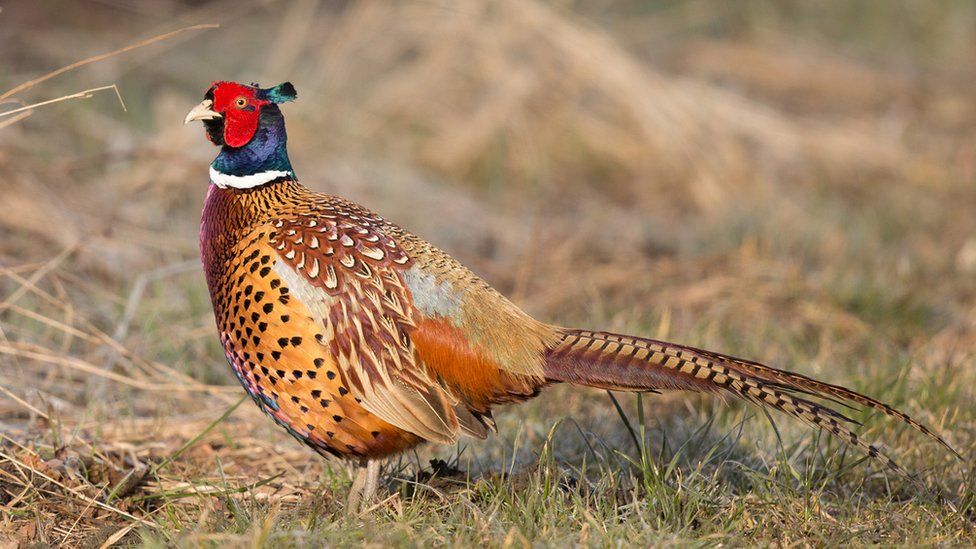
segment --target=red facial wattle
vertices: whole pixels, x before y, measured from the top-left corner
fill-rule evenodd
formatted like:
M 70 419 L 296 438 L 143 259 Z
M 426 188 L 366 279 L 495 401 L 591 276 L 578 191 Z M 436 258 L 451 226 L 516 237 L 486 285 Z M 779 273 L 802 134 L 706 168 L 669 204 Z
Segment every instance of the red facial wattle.
M 216 82 L 213 87 L 214 101 L 213 109 L 224 117 L 223 139 L 225 144 L 231 147 L 241 147 L 247 144 L 253 137 L 258 127 L 261 107 L 270 103 L 257 97 L 255 88 L 231 82 Z

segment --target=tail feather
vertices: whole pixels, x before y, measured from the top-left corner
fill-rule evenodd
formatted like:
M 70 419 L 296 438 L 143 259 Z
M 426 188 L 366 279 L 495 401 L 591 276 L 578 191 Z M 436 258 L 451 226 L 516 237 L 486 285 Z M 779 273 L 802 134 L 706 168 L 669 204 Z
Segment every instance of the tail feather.
M 897 419 L 937 442 L 960 460 L 964 459 L 944 438 L 907 414 L 875 399 L 840 386 L 824 382 L 799 374 L 780 370 L 758 363 L 712 352 L 693 348 L 688 348 L 694 351 L 720 361 L 729 361 L 737 364 L 758 377 L 779 381 L 796 391 L 823 398 L 836 397 L 829 399 L 835 402 L 850 407 L 844 400 L 850 401 L 879 411 L 890 417 Z
M 857 404 L 878 410 L 907 424 L 937 442 L 958 457 L 963 458 L 942 437 L 901 411 L 868 396 L 805 376 L 780 370 L 758 363 L 700 349 L 649 339 L 603 332 L 563 329 L 563 339 L 547 353 L 545 371 L 548 380 L 615 390 L 641 391 L 671 389 L 711 392 L 725 391 L 759 406 L 775 409 L 809 424 L 826 430 L 846 443 L 858 448 L 899 474 L 911 478 L 906 471 L 877 447 L 864 441 L 847 426 L 858 423 L 829 406 L 797 395 L 820 399 L 850 408 Z

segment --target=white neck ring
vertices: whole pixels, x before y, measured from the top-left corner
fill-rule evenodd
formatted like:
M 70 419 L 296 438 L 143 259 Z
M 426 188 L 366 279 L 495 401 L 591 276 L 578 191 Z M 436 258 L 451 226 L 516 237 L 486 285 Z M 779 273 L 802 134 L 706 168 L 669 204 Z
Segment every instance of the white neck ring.
M 230 175 L 220 172 L 211 165 L 209 172 L 211 181 L 220 188 L 228 188 L 247 189 L 263 185 L 279 178 L 292 176 L 291 172 L 278 170 L 270 170 L 249 175 L 243 176 Z

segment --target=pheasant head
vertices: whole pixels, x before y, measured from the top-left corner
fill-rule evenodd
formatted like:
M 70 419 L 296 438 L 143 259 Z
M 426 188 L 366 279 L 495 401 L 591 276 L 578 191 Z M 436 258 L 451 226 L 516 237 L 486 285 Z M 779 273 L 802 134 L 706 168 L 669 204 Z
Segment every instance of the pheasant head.
M 294 178 L 294 172 L 288 157 L 284 119 L 278 105 L 295 99 L 297 95 L 294 87 L 289 81 L 270 88 L 262 88 L 256 84 L 247 85 L 234 82 L 219 81 L 213 83 L 202 102 L 192 109 L 185 118 L 184 123 L 198 120 L 203 121 L 209 140 L 222 149 L 211 165 L 211 180 L 220 187 L 247 188 L 263 184 L 277 178 L 286 177 Z

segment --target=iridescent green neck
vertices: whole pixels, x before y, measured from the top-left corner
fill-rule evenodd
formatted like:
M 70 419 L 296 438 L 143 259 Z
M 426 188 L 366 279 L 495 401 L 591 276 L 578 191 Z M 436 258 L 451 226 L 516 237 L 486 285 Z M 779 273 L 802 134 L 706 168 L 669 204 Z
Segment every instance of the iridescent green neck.
M 225 183 L 236 178 L 247 178 L 252 182 L 262 179 L 261 174 L 267 174 L 276 178 L 285 177 L 296 178 L 287 153 L 287 138 L 283 116 L 276 105 L 270 104 L 262 108 L 258 129 L 252 139 L 245 146 L 236 148 L 224 145 L 211 165 L 211 172 L 226 176 Z M 232 183 L 220 186 L 239 186 Z

